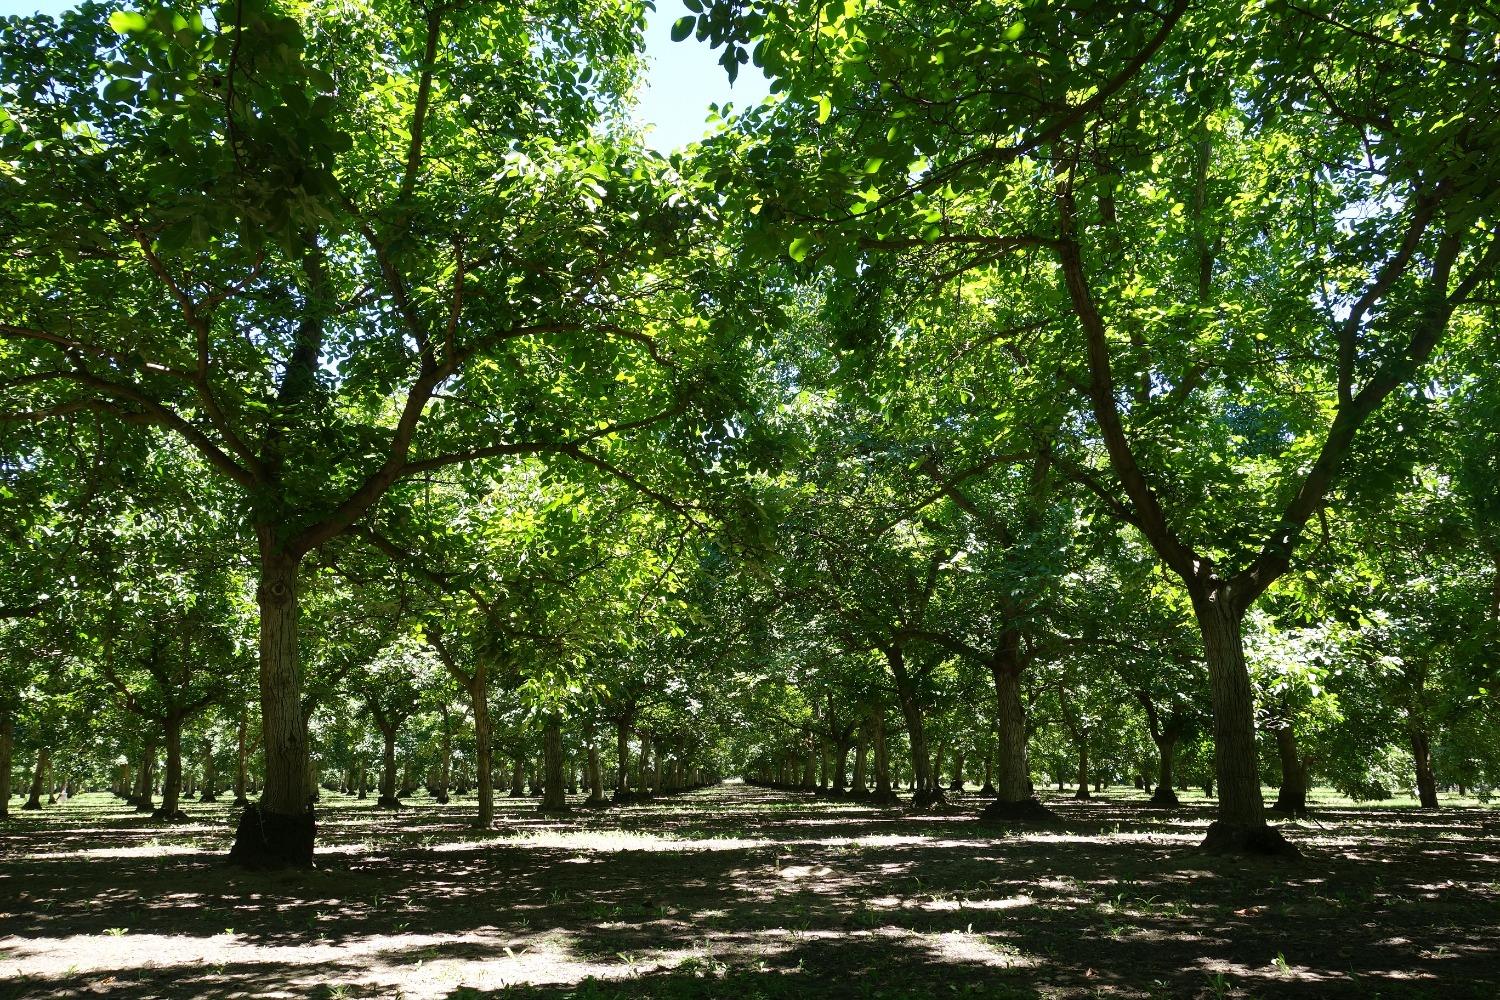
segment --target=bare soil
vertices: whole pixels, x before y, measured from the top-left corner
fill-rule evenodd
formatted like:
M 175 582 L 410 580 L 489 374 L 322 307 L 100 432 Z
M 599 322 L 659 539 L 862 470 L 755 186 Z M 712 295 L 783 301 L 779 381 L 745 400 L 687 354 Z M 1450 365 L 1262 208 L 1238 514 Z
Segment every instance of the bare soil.
M 320 805 L 318 869 L 248 874 L 225 864 L 235 811 L 227 804 L 188 806 L 192 823 L 168 826 L 137 815 L 102 793 L 0 823 L 0 998 L 125 997 L 687 998 L 880 997 L 1500 997 L 1500 813 L 1472 808 L 1429 813 L 1385 808 L 1316 808 L 1312 819 L 1283 827 L 1305 855 L 1300 861 L 1226 859 L 1197 852 L 1212 807 L 1199 800 L 1175 810 L 1147 808 L 1142 793 L 1118 789 L 1086 802 L 1047 796 L 1062 824 L 1028 831 L 980 824 L 975 818 L 985 799 L 953 793 L 943 811 L 921 815 L 729 784 L 647 804 L 542 818 L 533 799 L 503 800 L 494 832 L 468 830 L 472 802 L 411 798 L 398 814 L 333 794 Z

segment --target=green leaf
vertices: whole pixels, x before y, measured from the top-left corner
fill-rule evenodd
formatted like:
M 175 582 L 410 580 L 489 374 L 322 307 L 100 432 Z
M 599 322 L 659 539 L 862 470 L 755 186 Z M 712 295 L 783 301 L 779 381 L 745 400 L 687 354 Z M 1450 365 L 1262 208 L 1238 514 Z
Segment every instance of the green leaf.
M 682 42 L 693 32 L 696 21 L 695 16 L 689 15 L 681 18 L 674 22 L 670 32 L 671 38 L 674 42 Z
M 812 242 L 810 238 L 804 236 L 795 238 L 791 242 L 788 249 L 788 254 L 794 261 L 801 262 L 806 258 L 812 246 Z
M 125 34 L 143 31 L 147 26 L 147 20 L 143 15 L 132 11 L 116 11 L 110 15 L 108 22 L 111 28 L 118 33 Z
M 826 94 L 818 98 L 818 123 L 822 124 L 826 123 L 831 114 L 832 105 L 831 100 Z
M 103 97 L 107 100 L 119 102 L 125 102 L 135 97 L 140 92 L 140 86 L 137 81 L 128 79 L 116 79 L 109 82 L 103 89 Z

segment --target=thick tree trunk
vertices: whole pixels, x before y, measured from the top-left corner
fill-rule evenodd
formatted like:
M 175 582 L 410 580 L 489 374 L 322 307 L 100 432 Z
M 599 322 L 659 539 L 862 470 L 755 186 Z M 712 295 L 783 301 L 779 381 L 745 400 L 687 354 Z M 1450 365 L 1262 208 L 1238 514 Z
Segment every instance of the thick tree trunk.
M 1092 797 L 1089 790 L 1090 778 L 1088 748 L 1086 735 L 1080 735 L 1078 739 L 1077 754 L 1077 788 L 1073 797 L 1076 800 L 1087 800 Z
M 515 753 L 512 758 L 512 766 L 510 787 L 508 797 L 513 798 L 524 797 L 526 792 L 525 781 L 526 770 L 524 753 Z
M 138 792 L 135 799 L 135 811 L 149 813 L 154 811 L 154 790 L 156 771 L 156 746 L 153 737 L 146 745 L 139 774 Z
M 445 727 L 440 740 L 440 760 L 435 801 L 441 804 L 446 804 L 449 800 L 449 786 L 452 773 L 452 754 L 451 735 Z
M 1159 770 L 1156 788 L 1149 801 L 1154 805 L 1166 807 L 1175 807 L 1181 804 L 1173 789 L 1173 777 L 1176 736 L 1165 736 L 1155 741 L 1158 749 L 1159 761 Z
M 554 716 L 547 719 L 544 730 L 544 770 L 543 797 L 538 809 L 547 812 L 563 812 L 568 810 L 565 788 L 563 744 L 560 719 Z
M 230 857 L 233 862 L 253 867 L 312 866 L 316 828 L 308 784 L 308 744 L 302 698 L 298 642 L 298 559 L 278 551 L 276 535 L 281 525 L 260 526 L 261 577 L 257 593 L 260 615 L 260 690 L 265 778 L 259 802 L 242 815 Z
M 476 827 L 482 829 L 491 828 L 494 818 L 494 785 L 492 767 L 492 733 L 488 707 L 487 663 L 481 658 L 475 663 L 474 672 L 467 686 L 474 720 L 475 740 Z
M 850 748 L 848 742 L 838 743 L 836 749 L 835 764 L 831 788 L 836 795 L 842 795 L 847 791 L 846 778 Z
M 891 647 L 885 651 L 888 663 L 897 687 L 898 698 L 909 737 L 914 786 L 913 804 L 920 808 L 941 800 L 942 796 L 935 788 L 930 776 L 927 744 L 925 736 L 923 716 L 914 683 L 905 666 L 904 654 L 900 647 Z
M 953 772 L 949 786 L 949 791 L 962 791 L 964 787 L 964 753 L 960 750 L 956 750 L 953 757 Z
M 1276 732 L 1277 745 L 1282 769 L 1282 779 L 1277 800 L 1273 806 L 1273 810 L 1295 816 L 1301 816 L 1307 813 L 1307 784 L 1306 767 L 1299 754 L 1295 736 L 1295 731 L 1290 722 L 1285 722 Z
M 1411 749 L 1415 763 L 1417 787 L 1420 807 L 1424 809 L 1439 809 L 1436 781 L 1432 765 L 1429 739 L 1426 733 L 1414 726 L 1410 735 Z
M 878 709 L 873 713 L 872 728 L 872 737 L 875 779 L 875 789 L 871 798 L 878 804 L 890 804 L 897 801 L 897 795 L 892 786 L 889 762 L 889 750 L 885 727 L 884 709 Z
M 630 793 L 629 775 L 630 771 L 629 738 L 628 720 L 622 718 L 616 721 L 617 765 L 615 796 L 618 799 L 628 798 Z
M 1197 590 L 1192 596 L 1209 672 L 1214 724 L 1215 750 L 1215 772 L 1219 795 L 1217 817 L 1208 830 L 1201 847 L 1213 851 L 1296 855 L 1296 850 L 1275 830 L 1267 826 L 1260 785 L 1254 726 L 1254 704 L 1248 671 L 1244 659 L 1240 614 L 1224 605 L 1224 595 Z
M 217 749 L 213 742 L 209 740 L 205 745 L 205 752 L 202 764 L 202 786 L 199 798 L 200 802 L 212 803 L 217 801 L 217 793 L 218 775 L 215 757 Z
M 377 808 L 400 809 L 402 804 L 396 794 L 396 772 L 397 768 L 395 751 L 397 731 L 397 726 L 393 723 L 379 725 L 383 741 L 382 770 L 379 785 L 379 796 L 377 800 Z
M 179 802 L 181 793 L 182 773 L 181 746 L 182 720 L 180 716 L 168 715 L 162 722 L 166 745 L 166 758 L 162 792 L 162 806 L 152 815 L 170 822 L 186 821 L 188 817 L 181 811 Z
M 597 744 L 591 739 L 587 749 L 587 764 L 588 782 L 590 793 L 586 804 L 593 806 L 603 805 L 606 801 L 604 794 L 602 772 Z
M 9 814 L 9 804 L 11 796 L 11 776 L 14 742 L 14 719 L 12 713 L 0 707 L 0 819 L 8 818 Z
M 856 797 L 865 797 L 868 793 L 866 772 L 867 770 L 867 743 L 863 739 L 856 744 L 851 792 Z
M 234 785 L 235 798 L 233 804 L 236 808 L 245 808 L 249 804 L 247 794 L 248 775 L 247 722 L 246 717 L 242 714 L 239 722 L 236 757 L 236 769 Z
M 42 808 L 41 797 L 44 787 L 45 777 L 49 764 L 49 750 L 45 747 L 41 747 L 37 752 L 34 765 L 32 779 L 29 790 L 28 798 L 21 808 L 28 811 L 40 810 Z
M 358 800 L 366 800 L 368 795 L 367 776 L 367 766 L 361 761 L 357 767 L 356 784 Z
M 1045 823 L 1055 821 L 1057 817 L 1034 796 L 1030 776 L 1025 708 L 1021 690 L 1021 662 L 1019 636 L 1009 632 L 1001 637 L 996 657 L 990 665 L 997 698 L 998 751 L 996 757 L 996 798 L 981 813 L 981 819 L 1000 822 L 1037 821 Z

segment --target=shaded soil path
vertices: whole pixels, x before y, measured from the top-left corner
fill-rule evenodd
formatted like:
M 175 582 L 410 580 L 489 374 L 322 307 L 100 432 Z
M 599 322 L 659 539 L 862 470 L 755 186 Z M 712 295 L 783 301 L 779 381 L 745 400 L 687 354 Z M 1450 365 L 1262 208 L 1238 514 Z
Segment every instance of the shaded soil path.
M 984 800 L 967 795 L 942 814 L 914 815 L 729 784 L 645 805 L 543 820 L 531 800 L 502 800 L 495 832 L 468 831 L 469 802 L 439 806 L 420 798 L 396 815 L 332 794 L 321 806 L 319 870 L 247 874 L 227 867 L 230 808 L 191 804 L 193 823 L 166 828 L 95 794 L 0 825 L 0 997 L 737 997 L 1485 997 L 1500 997 L 1500 814 L 1485 810 L 1326 809 L 1290 831 L 1308 856 L 1295 864 L 1210 859 L 1192 850 L 1211 816 L 1202 802 L 1169 812 L 1146 809 L 1138 792 L 1119 791 L 1092 802 L 1048 801 L 1066 821 L 1057 828 L 1023 832 L 983 826 L 973 819 Z

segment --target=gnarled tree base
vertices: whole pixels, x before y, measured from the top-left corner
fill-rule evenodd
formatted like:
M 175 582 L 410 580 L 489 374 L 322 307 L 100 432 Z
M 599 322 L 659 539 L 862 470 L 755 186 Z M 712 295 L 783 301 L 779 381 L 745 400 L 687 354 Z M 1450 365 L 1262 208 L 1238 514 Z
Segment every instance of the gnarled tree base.
M 238 796 L 234 799 L 232 804 L 234 808 L 247 808 L 250 804 L 248 799 L 244 796 Z
M 298 817 L 264 810 L 257 803 L 245 809 L 240 818 L 230 856 L 230 863 L 253 869 L 269 869 L 289 867 L 312 868 L 316 824 L 313 809 Z
M 218 801 L 217 797 L 213 792 L 205 791 L 199 797 L 199 803 L 215 803 Z
M 376 803 L 376 808 L 397 809 L 405 807 L 398 797 L 390 796 L 381 796 Z
M 180 809 L 168 813 L 164 809 L 158 808 L 151 813 L 153 819 L 159 820 L 170 823 L 183 823 L 190 822 L 190 818 L 186 812 Z
M 877 806 L 890 806 L 899 805 L 901 800 L 897 792 L 891 788 L 884 791 L 872 791 L 868 798 L 869 804 Z
M 590 809 L 608 809 L 614 804 L 604 797 L 595 798 L 591 797 L 583 802 L 582 807 Z
M 1146 805 L 1162 808 L 1175 808 L 1180 806 L 1180 801 L 1177 795 L 1170 787 L 1159 785 L 1148 801 Z
M 911 805 L 916 809 L 924 809 L 947 804 L 946 797 L 942 789 L 921 789 L 914 792 Z
M 979 791 L 979 795 L 986 797 L 994 797 L 997 793 L 992 783 L 986 782 Z
M 1035 796 L 1016 801 L 996 800 L 988 804 L 981 812 L 979 817 L 981 821 L 1001 823 L 1055 823 L 1059 821 L 1058 816 L 1046 807 Z
M 1206 852 L 1216 854 L 1242 854 L 1288 858 L 1301 858 L 1301 851 L 1284 837 L 1277 828 L 1264 824 L 1256 825 L 1231 824 L 1216 820 L 1210 826 L 1199 848 Z

